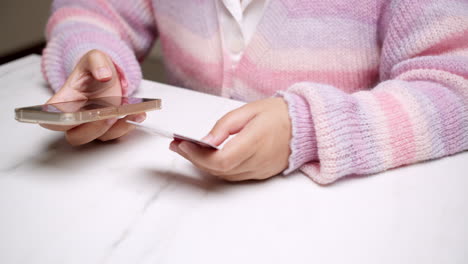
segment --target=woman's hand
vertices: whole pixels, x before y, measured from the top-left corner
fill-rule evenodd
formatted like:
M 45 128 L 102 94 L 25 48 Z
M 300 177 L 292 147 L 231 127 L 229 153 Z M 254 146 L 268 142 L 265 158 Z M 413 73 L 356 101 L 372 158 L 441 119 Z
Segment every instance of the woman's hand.
M 82 57 L 74 69 L 61 89 L 51 98 L 47 102 L 48 104 L 53 103 L 68 101 L 84 100 L 92 98 L 111 96 L 122 96 L 122 88 L 128 85 L 119 75 L 115 66 L 111 59 L 103 52 L 96 50 L 92 50 Z M 81 145 L 97 139 L 105 141 L 120 137 L 132 130 L 135 127 L 125 122 L 125 120 L 132 120 L 138 122 L 142 122 L 146 117 L 145 113 L 126 116 L 128 117 L 120 119 L 115 118 L 91 122 L 75 126 L 70 126 L 50 125 L 42 124 L 41 126 L 52 130 L 65 132 L 67 141 L 72 145 Z
M 211 150 L 186 141 L 171 142 L 170 149 L 178 153 L 190 161 L 199 168 L 211 174 L 230 181 L 239 181 L 251 179 L 265 179 L 275 175 L 287 168 L 290 151 L 289 143 L 291 139 L 291 123 L 286 102 L 281 98 L 271 98 L 249 103 L 227 114 L 219 120 L 209 134 L 203 140 L 218 146 L 232 134 L 238 134 L 220 150 Z

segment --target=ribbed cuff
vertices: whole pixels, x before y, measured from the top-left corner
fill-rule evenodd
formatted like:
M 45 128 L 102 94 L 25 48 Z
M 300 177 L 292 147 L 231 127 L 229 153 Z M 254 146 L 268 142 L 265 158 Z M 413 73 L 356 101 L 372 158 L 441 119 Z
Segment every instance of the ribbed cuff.
M 96 49 L 101 51 L 109 55 L 117 67 L 121 79 L 129 85 L 123 88 L 122 95 L 128 95 L 134 92 L 140 84 L 142 77 L 141 68 L 133 52 L 124 42 L 108 32 L 102 32 L 97 30 L 93 31 L 76 32 L 75 34 L 66 34 L 52 38 L 48 43 L 46 48 L 43 53 L 42 62 L 42 72 L 54 91 L 58 91 L 63 85 L 82 56 L 91 50 Z
M 288 105 L 289 116 L 290 116 L 292 127 L 292 137 L 290 143 L 291 154 L 289 158 L 289 165 L 287 169 L 283 171 L 283 174 L 287 175 L 303 165 L 304 164 L 311 161 L 318 160 L 316 135 L 315 134 L 315 129 L 313 120 L 308 103 L 300 96 L 293 93 L 280 91 L 274 96 L 282 96 Z

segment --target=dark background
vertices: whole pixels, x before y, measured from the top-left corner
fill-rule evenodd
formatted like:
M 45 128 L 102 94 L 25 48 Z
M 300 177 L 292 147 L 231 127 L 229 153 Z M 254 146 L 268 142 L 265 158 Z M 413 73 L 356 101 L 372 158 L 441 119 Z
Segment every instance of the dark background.
M 40 54 L 45 46 L 45 39 L 44 35 L 46 22 L 49 16 L 52 0 L 0 0 L 0 65 L 33 53 Z M 160 49 L 155 47 L 143 64 L 142 67 L 144 78 L 156 81 L 165 82 L 165 80 Z

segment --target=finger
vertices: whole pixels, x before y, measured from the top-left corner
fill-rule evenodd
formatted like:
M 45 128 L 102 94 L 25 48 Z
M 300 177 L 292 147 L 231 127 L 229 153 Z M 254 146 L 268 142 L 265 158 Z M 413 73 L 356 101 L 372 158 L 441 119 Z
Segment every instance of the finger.
M 68 77 L 66 81 L 62 87 L 45 103 L 50 104 L 54 103 L 63 102 L 75 101 L 86 100 L 88 99 L 85 95 L 78 90 L 74 89 L 74 87 L 80 87 L 88 81 L 86 80 L 91 78 L 84 68 L 84 61 L 82 63 L 83 57 L 75 67 L 72 72 Z
M 249 123 L 245 127 L 244 129 L 229 142 L 226 145 L 223 149 L 216 151 L 198 146 L 192 143 L 184 141 L 178 145 L 179 149 L 187 155 L 185 157 L 193 163 L 224 175 L 238 173 L 247 169 L 241 166 L 240 166 L 243 162 L 251 158 L 255 153 L 257 151 L 259 140 L 256 132 L 257 128 Z
M 248 180 L 263 180 L 269 178 L 269 175 L 264 173 L 265 174 L 260 174 L 257 172 L 250 171 L 246 171 L 238 174 L 234 174 L 221 176 L 219 177 L 227 181 L 234 182 L 236 182 Z
M 86 102 L 86 97 L 80 94 L 73 90 L 62 89 L 58 92 L 45 103 L 48 104 L 53 104 L 53 108 L 54 107 L 63 112 L 74 112 L 80 109 Z M 42 124 L 38 124 L 47 129 L 55 131 L 67 131 L 79 125 L 62 125 Z
M 101 120 L 83 124 L 71 129 L 66 132 L 66 136 L 67 140 L 70 144 L 75 146 L 85 144 L 92 141 L 97 138 L 103 135 L 113 124 L 117 122 L 117 118 L 111 118 L 113 119 Z
M 211 174 L 213 174 L 213 171 L 208 168 L 204 167 L 202 164 L 198 164 L 191 161 L 188 155 L 178 147 L 179 145 L 182 141 L 178 141 L 174 140 L 170 143 L 169 148 L 170 150 L 175 152 L 177 153 L 189 161 L 190 161 L 197 167 L 202 170 L 207 172 Z
M 204 166 L 196 162 L 192 162 L 196 167 L 212 175 L 225 180 L 233 182 L 246 180 L 253 179 L 261 180 L 262 179 L 268 178 L 268 175 L 261 175 L 252 171 L 240 170 L 232 171 L 228 173 L 213 170 Z M 170 145 L 170 149 L 190 161 L 190 157 L 177 146 L 182 142 L 172 141 Z
M 250 157 L 254 153 L 255 153 L 259 145 L 261 144 L 263 132 L 262 131 L 262 123 L 258 122 L 258 118 L 255 117 L 247 123 L 239 133 L 228 142 L 224 145 L 223 150 L 229 156 L 239 156 Z
M 38 124 L 42 127 L 50 130 L 57 131 L 67 131 L 77 126 L 79 125 L 72 125 L 68 126 L 62 125 L 58 125 L 42 124 Z
M 75 69 L 71 74 L 68 80 L 67 81 L 60 90 L 51 97 L 46 103 L 47 104 L 57 103 L 62 102 L 76 101 L 85 100 L 88 98 L 80 92 L 70 88 L 69 83 L 71 79 L 76 78 L 76 75 L 79 75 L 78 69 Z
M 215 125 L 205 138 L 201 139 L 215 145 L 219 145 L 223 142 L 231 135 L 239 132 L 257 113 L 256 109 L 250 105 L 245 105 L 224 115 L 221 119 L 217 121 Z
M 106 82 L 112 79 L 113 71 L 111 66 L 110 61 L 107 56 L 103 53 L 99 51 L 95 50 L 88 52 L 87 60 L 86 69 L 87 70 L 92 74 L 95 79 L 101 82 Z
M 199 167 L 205 170 L 212 170 L 212 168 L 208 168 L 205 164 L 209 162 L 200 162 L 201 158 L 197 158 L 193 156 L 199 156 L 199 157 L 203 156 L 207 160 L 214 159 L 214 153 L 219 151 L 212 149 L 208 148 L 199 146 L 193 143 L 186 141 L 173 141 L 170 145 L 170 149 L 176 152 Z
M 256 153 L 249 158 L 244 161 L 235 169 L 228 173 L 218 175 L 219 177 L 229 181 L 237 181 L 250 180 L 252 179 L 257 180 L 261 180 L 266 179 L 274 175 L 279 174 L 273 170 L 268 168 L 267 164 L 259 159 Z
M 124 73 L 124 70 L 116 64 L 112 62 L 119 80 L 120 80 L 120 84 L 122 88 L 123 89 L 127 89 L 129 84 L 128 85 L 128 81 Z
M 114 125 L 101 136 L 98 139 L 102 141 L 107 141 L 115 139 L 123 136 L 131 131 L 135 128 L 135 126 L 126 122 L 126 120 L 130 120 L 139 123 L 143 122 L 146 118 L 146 113 L 139 113 L 141 114 L 136 114 L 127 116 L 124 118 L 119 119 Z
M 223 172 L 211 169 L 204 166 L 196 162 L 192 162 L 196 167 L 212 175 L 225 180 L 233 182 L 248 180 L 252 179 L 259 180 L 268 178 L 268 175 L 262 175 L 249 170 L 247 171 L 240 168 L 236 170 L 228 172 Z M 190 157 L 185 152 L 181 150 L 178 146 L 181 142 L 172 141 L 170 147 L 170 149 L 190 161 Z
M 178 147 L 180 143 L 184 142 L 183 141 L 179 141 L 173 140 L 175 141 L 172 141 L 169 147 L 170 149 L 171 150 L 177 153 L 189 161 L 196 167 L 210 174 L 211 175 L 219 177 L 221 177 L 226 173 L 216 170 L 214 170 L 205 166 L 201 163 L 195 162 L 197 161 L 192 161 L 190 157 L 187 153 L 183 151 Z

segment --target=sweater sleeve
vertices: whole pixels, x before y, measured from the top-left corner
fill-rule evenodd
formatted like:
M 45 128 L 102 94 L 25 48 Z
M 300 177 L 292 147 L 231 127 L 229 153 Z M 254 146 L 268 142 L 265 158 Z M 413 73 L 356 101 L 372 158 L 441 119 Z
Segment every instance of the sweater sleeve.
M 77 63 L 84 54 L 91 50 L 96 49 L 106 53 L 111 57 L 124 82 L 129 85 L 122 91 L 124 95 L 132 94 L 138 86 L 142 78 L 141 70 L 139 63 L 149 51 L 156 37 L 157 33 L 153 12 L 150 0 L 136 0 L 132 1 L 118 0 L 54 0 L 52 7 L 52 14 L 48 22 L 46 29 L 47 46 L 43 52 L 42 63 L 42 73 L 54 91 L 60 89 Z
M 316 146 L 317 154 L 310 154 L 307 162 L 295 165 L 319 184 L 327 184 L 347 175 L 360 175 L 377 173 L 391 168 L 446 156 L 468 149 L 468 3 L 464 1 L 427 1 L 423 4 L 418 1 L 392 1 L 384 12 L 379 27 L 382 46 L 380 70 L 380 81 L 373 89 L 352 94 L 348 94 L 332 86 L 307 82 L 294 84 L 284 94 L 297 95 L 301 99 L 289 100 L 289 104 L 307 104 L 311 119 L 305 120 L 298 118 L 304 111 L 290 111 L 293 128 L 307 127 L 309 137 L 299 137 L 309 143 L 304 146 Z M 302 145 L 292 147 L 292 153 L 304 153 Z M 298 142 L 297 135 L 293 134 L 293 141 Z M 291 156 L 290 160 L 305 160 Z

